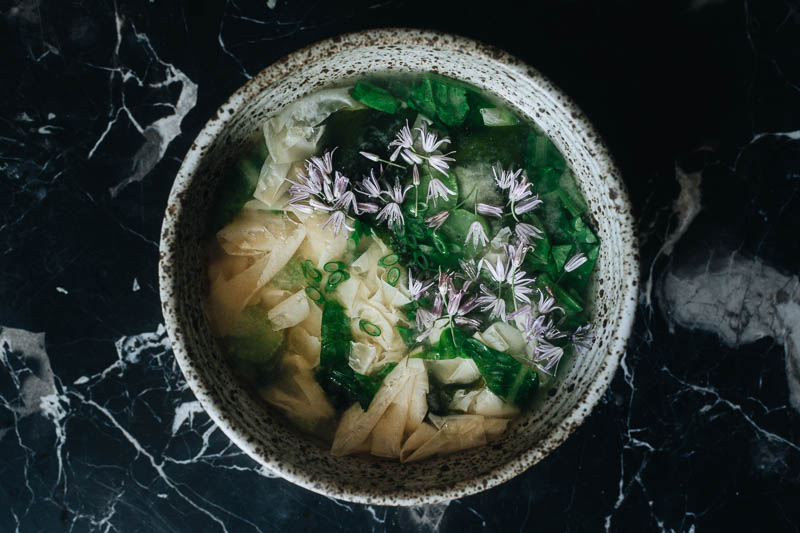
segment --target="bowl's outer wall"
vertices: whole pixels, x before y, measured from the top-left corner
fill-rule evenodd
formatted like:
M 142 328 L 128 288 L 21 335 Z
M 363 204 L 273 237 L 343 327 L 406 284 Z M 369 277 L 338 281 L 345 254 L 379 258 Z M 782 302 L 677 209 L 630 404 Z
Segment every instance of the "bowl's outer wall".
M 499 50 L 462 38 L 420 30 L 376 30 L 342 36 L 307 47 L 268 67 L 234 94 L 205 126 L 188 153 L 173 186 L 163 224 L 160 251 L 160 290 L 165 321 L 177 360 L 192 390 L 215 422 L 244 452 L 290 481 L 323 494 L 355 502 L 396 505 L 431 503 L 467 495 L 492 487 L 524 471 L 550 453 L 581 423 L 606 389 L 615 372 L 629 336 L 635 309 L 638 279 L 638 255 L 629 200 L 611 156 L 583 114 L 541 74 Z M 237 382 L 210 333 L 201 307 L 207 284 L 203 242 L 206 217 L 217 184 L 246 141 L 259 131 L 264 120 L 292 101 L 319 88 L 373 71 L 435 71 L 485 88 L 531 119 L 553 139 L 568 161 L 591 210 L 602 245 L 590 298 L 594 307 L 595 340 L 591 350 L 564 367 L 557 387 L 542 399 L 540 405 L 493 444 L 413 465 L 358 457 L 335 457 L 302 437 L 258 403 Z

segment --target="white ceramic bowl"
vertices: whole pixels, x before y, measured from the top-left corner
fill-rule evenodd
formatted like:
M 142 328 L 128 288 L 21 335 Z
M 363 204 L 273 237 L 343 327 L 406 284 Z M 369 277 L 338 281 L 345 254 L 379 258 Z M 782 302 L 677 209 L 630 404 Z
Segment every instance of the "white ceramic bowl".
M 608 151 L 581 111 L 540 73 L 501 51 L 464 38 L 422 31 L 387 29 L 340 36 L 302 49 L 266 68 L 234 94 L 207 123 L 186 156 L 172 188 L 162 230 L 160 249 L 160 292 L 165 320 L 175 355 L 190 387 L 213 420 L 248 455 L 289 481 L 331 497 L 372 504 L 405 505 L 437 502 L 472 494 L 504 482 L 535 464 L 563 442 L 591 411 L 611 381 L 626 345 L 634 317 L 638 279 L 638 257 L 630 206 L 623 183 Z M 498 96 L 545 131 L 565 156 L 590 207 L 601 244 L 594 282 L 591 287 L 596 338 L 590 351 L 562 369 L 559 384 L 540 404 L 491 445 L 417 463 L 405 464 L 364 457 L 333 457 L 323 448 L 298 434 L 255 400 L 236 381 L 208 327 L 200 304 L 208 288 L 202 242 L 207 214 L 216 185 L 247 139 L 260 129 L 262 122 L 292 101 L 319 88 L 374 71 L 433 71 L 469 82 Z

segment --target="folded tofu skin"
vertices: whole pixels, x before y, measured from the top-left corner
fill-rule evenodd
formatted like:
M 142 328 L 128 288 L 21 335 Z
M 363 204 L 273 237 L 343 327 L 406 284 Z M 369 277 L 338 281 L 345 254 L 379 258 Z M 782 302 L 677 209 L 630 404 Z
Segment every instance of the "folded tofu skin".
M 589 210 L 562 155 L 547 136 L 491 95 L 465 83 L 430 73 L 378 75 L 314 92 L 290 104 L 268 119 L 220 183 L 208 224 L 208 288 L 203 307 L 219 347 L 244 386 L 269 409 L 328 446 L 333 456 L 368 454 L 388 460 L 412 462 L 478 447 L 501 437 L 520 415 L 536 407 L 539 393 L 558 379 L 559 366 L 592 347 L 591 310 L 584 299 L 601 245 L 590 224 Z

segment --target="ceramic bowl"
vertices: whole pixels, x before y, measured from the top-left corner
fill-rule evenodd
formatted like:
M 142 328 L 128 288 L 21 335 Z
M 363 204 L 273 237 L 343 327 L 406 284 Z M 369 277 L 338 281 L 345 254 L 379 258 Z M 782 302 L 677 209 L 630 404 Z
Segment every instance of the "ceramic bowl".
M 302 49 L 269 66 L 231 96 L 203 128 L 185 158 L 173 186 L 163 224 L 160 248 L 160 292 L 165 322 L 176 358 L 188 383 L 205 410 L 230 439 L 255 460 L 291 482 L 330 497 L 371 504 L 408 505 L 438 502 L 480 492 L 518 475 L 548 455 L 576 429 L 604 393 L 615 372 L 626 345 L 634 316 L 638 278 L 638 258 L 630 206 L 623 183 L 605 146 L 581 111 L 540 73 L 502 51 L 465 38 L 423 31 L 387 29 L 340 36 Z M 218 182 L 248 138 L 260 129 L 263 121 L 294 100 L 322 87 L 375 71 L 434 71 L 486 89 L 532 120 L 549 135 L 566 158 L 589 205 L 602 244 L 590 296 L 593 305 L 596 339 L 590 351 L 560 370 L 559 382 L 542 400 L 540 405 L 488 446 L 409 464 L 362 457 L 334 457 L 325 449 L 300 435 L 248 394 L 235 379 L 209 329 L 200 304 L 207 289 L 206 263 L 202 244 L 207 213 Z

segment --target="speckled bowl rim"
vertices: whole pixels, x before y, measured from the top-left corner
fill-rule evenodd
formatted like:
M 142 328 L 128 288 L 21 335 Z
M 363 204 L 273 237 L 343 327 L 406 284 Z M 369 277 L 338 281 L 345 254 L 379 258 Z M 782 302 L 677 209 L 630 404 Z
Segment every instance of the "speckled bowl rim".
M 252 458 L 292 483 L 321 494 L 357 503 L 385 505 L 404 505 L 437 503 L 477 493 L 498 485 L 520 474 L 544 458 L 568 438 L 589 414 L 605 392 L 617 370 L 633 325 L 639 276 L 638 248 L 627 190 L 607 147 L 582 111 L 544 75 L 502 50 L 464 37 L 432 31 L 398 28 L 385 28 L 345 34 L 315 43 L 296 51 L 268 66 L 239 89 L 223 104 L 202 129 L 185 157 L 172 187 L 162 228 L 159 268 L 160 297 L 166 326 L 177 362 L 197 399 L 218 427 L 240 448 Z M 593 383 L 565 418 L 551 431 L 523 454 L 483 474 L 448 487 L 417 490 L 401 489 L 391 494 L 377 494 L 369 489 L 359 490 L 351 485 L 327 486 L 323 489 L 300 472 L 280 468 L 258 453 L 250 442 L 221 411 L 200 374 L 191 371 L 191 357 L 186 348 L 178 339 L 180 304 L 171 294 L 172 281 L 168 266 L 172 260 L 170 244 L 175 234 L 172 230 L 180 218 L 183 196 L 190 187 L 204 151 L 214 140 L 237 110 L 266 87 L 311 60 L 341 51 L 355 49 L 367 45 L 429 45 L 483 56 L 502 63 L 535 82 L 547 92 L 555 96 L 581 131 L 579 137 L 593 152 L 604 168 L 610 171 L 604 180 L 618 195 L 615 201 L 623 213 L 630 216 L 621 217 L 619 230 L 623 242 L 630 243 L 630 253 L 623 258 L 621 278 L 625 293 L 619 295 L 619 327 Z

